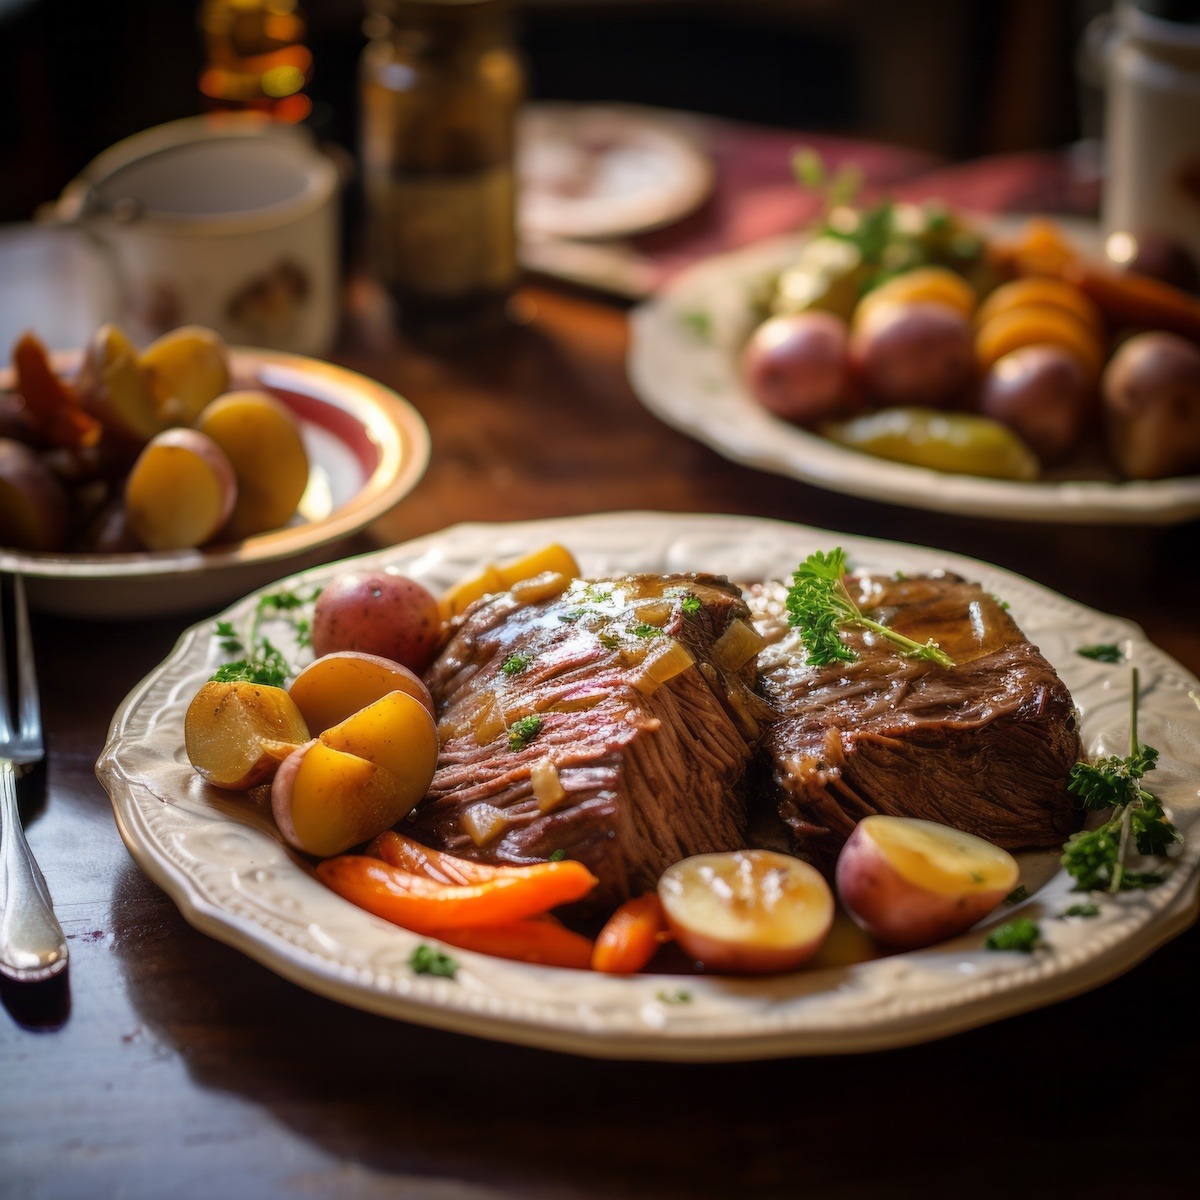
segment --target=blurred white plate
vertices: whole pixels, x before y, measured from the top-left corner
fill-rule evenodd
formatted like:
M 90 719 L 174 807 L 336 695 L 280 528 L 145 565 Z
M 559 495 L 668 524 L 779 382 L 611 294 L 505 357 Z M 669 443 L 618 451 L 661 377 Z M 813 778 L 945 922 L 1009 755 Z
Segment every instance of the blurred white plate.
M 349 1005 L 399 1019 L 502 1041 L 600 1057 L 712 1061 L 865 1051 L 929 1040 L 1044 1005 L 1095 986 L 1131 968 L 1195 920 L 1200 872 L 1200 717 L 1188 693 L 1198 682 L 1128 623 L 1081 606 L 1007 571 L 955 555 L 752 518 L 648 513 L 618 513 L 520 524 L 462 526 L 353 561 L 392 566 L 439 591 L 486 564 L 557 540 L 574 551 L 585 573 L 701 570 L 742 579 L 781 577 L 813 550 L 844 546 L 855 568 L 889 571 L 957 570 L 1008 601 L 1015 617 L 1058 670 L 1079 705 L 1088 754 L 1128 753 L 1129 671 L 1078 656 L 1080 645 L 1119 642 L 1142 674 L 1139 735 L 1162 753 L 1151 784 L 1184 834 L 1183 850 L 1165 883 L 1156 889 L 1097 898 L 1098 914 L 1090 919 L 1059 919 L 1077 899 L 1052 854 L 1022 856 L 1022 877 L 1031 898 L 999 911 L 971 932 L 926 950 L 759 979 L 654 975 L 623 977 L 527 965 L 452 949 L 460 968 L 456 980 L 414 974 L 407 961 L 422 939 L 344 901 L 317 882 L 309 862 L 282 846 L 263 803 L 210 788 L 191 770 L 183 750 L 183 716 L 193 694 L 223 659 L 211 622 L 187 630 L 168 659 L 133 691 L 116 714 L 96 772 L 110 794 L 120 832 L 137 863 L 174 899 L 188 921 L 303 987 Z M 988 930 L 1020 913 L 1038 920 L 1046 946 L 1032 954 L 986 950 Z M 250 595 L 223 615 L 243 629 L 257 601 Z M 304 573 L 296 584 L 323 584 L 343 567 L 329 565 Z M 286 625 L 262 627 L 287 654 L 297 653 Z
M 751 398 L 738 370 L 738 352 L 756 321 L 752 301 L 771 277 L 794 258 L 807 235 L 772 240 L 702 262 L 674 279 L 660 295 L 632 312 L 628 374 L 643 403 L 665 422 L 699 440 L 731 460 L 845 494 L 918 508 L 979 517 L 1074 523 L 1172 524 L 1200 517 L 1200 476 L 1150 481 L 1056 478 L 1026 483 L 944 473 L 863 455 L 773 416 Z
M 429 430 L 416 410 L 395 392 L 366 377 L 325 362 L 281 352 L 231 348 L 231 369 L 237 387 L 262 387 L 282 399 L 298 417 L 311 463 L 309 486 L 291 525 L 238 542 L 204 549 L 120 554 L 49 554 L 0 549 L 0 570 L 24 574 L 31 605 L 43 610 L 73 616 L 120 618 L 198 611 L 221 605 L 251 588 L 328 557 L 329 546 L 356 533 L 400 501 L 423 476 L 430 454 Z M 79 354 L 58 354 L 54 360 L 57 370 L 71 372 Z M 11 370 L 0 371 L 0 390 L 14 385 Z
M 623 236 L 668 224 L 694 210 L 708 195 L 713 183 L 713 164 L 679 119 L 635 106 L 544 103 L 529 105 L 521 114 L 518 129 L 519 220 L 525 238 L 599 238 Z

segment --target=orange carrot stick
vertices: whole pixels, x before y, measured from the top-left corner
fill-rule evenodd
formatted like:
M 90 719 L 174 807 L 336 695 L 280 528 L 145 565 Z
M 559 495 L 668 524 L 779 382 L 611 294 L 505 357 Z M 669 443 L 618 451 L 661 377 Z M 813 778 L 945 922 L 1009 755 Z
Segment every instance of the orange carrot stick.
M 416 841 L 389 829 L 378 836 L 368 847 L 368 854 L 377 857 L 399 869 L 446 884 L 459 886 L 483 882 L 500 876 L 513 868 L 479 863 L 427 847 Z
M 16 377 L 16 389 L 23 399 L 34 427 L 55 446 L 68 449 L 91 447 L 98 443 L 102 430 L 101 423 L 80 407 L 72 393 L 53 372 L 44 344 L 31 333 L 24 333 L 13 348 L 13 361 Z
M 647 892 L 623 903 L 612 915 L 598 934 L 594 945 L 591 962 L 593 969 L 606 973 L 629 974 L 642 970 L 649 962 L 659 945 L 669 939 L 669 929 L 661 903 L 656 892 Z
M 1155 278 L 1134 272 L 1123 272 L 1104 268 L 1081 259 L 1067 265 L 1062 273 L 1064 279 L 1074 284 L 1094 302 L 1114 327 L 1132 326 L 1140 328 L 1168 330 L 1200 343 L 1200 300 L 1182 290 Z
M 358 855 L 343 855 L 325 860 L 316 866 L 318 877 L 336 893 L 370 912 L 416 932 L 437 934 L 441 930 L 478 926 L 497 926 L 538 914 L 582 898 L 597 884 L 595 876 L 580 863 L 569 860 L 503 869 L 503 874 L 489 880 L 461 886 L 445 884 L 411 873 L 374 858 Z
M 439 931 L 436 935 L 440 940 L 456 947 L 507 959 L 544 965 L 588 970 L 591 963 L 593 944 L 589 939 L 568 929 L 555 919 L 547 916 L 525 919 L 498 926 L 460 928 Z

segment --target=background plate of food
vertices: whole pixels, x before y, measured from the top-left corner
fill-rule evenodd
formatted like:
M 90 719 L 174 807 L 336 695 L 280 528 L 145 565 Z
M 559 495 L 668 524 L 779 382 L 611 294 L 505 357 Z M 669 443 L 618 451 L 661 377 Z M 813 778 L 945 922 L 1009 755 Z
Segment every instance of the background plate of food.
M 651 412 L 731 459 L 835 491 L 886 502 L 981 517 L 1044 521 L 1167 524 L 1200 516 L 1200 300 L 1171 286 L 1103 266 L 1071 226 L 1035 218 L 972 223 L 937 208 L 886 204 L 871 210 L 833 210 L 826 230 L 777 239 L 697 264 L 632 313 L 628 370 L 634 388 Z
M 10 426 L 0 441 L 0 497 L 3 501 L 0 569 L 25 575 L 32 605 L 50 612 L 98 618 L 142 616 L 213 608 L 284 573 L 322 560 L 331 545 L 359 531 L 411 491 L 425 470 L 429 454 L 429 432 L 416 410 L 393 391 L 359 374 L 326 362 L 287 353 L 227 346 L 209 331 L 184 327 L 138 353 L 116 327 L 107 326 L 85 352 L 46 354 L 35 337 L 22 338 L 10 370 L 0 371 L 0 394 Z M 189 382 L 156 389 L 145 381 L 180 376 Z M 20 395 L 22 389 L 40 395 L 35 405 Z
M 274 586 L 305 597 L 350 574 L 384 570 L 417 582 L 436 595 L 463 597 L 463 580 L 492 579 L 501 594 L 473 611 L 511 604 L 496 567 L 551 544 L 567 548 L 588 580 L 634 573 L 712 572 L 740 581 L 783 580 L 814 552 L 842 548 L 852 570 L 895 579 L 954 572 L 998 598 L 1069 692 L 1064 728 L 1079 743 L 1088 759 L 1128 752 L 1132 667 L 1141 679 L 1138 738 L 1160 752 L 1156 768 L 1146 781 L 1180 836 L 1162 859 L 1159 885 L 1117 892 L 1073 890 L 1077 878 L 1060 867 L 1060 845 L 1015 854 L 1022 886 L 970 929 L 919 949 L 883 954 L 843 921 L 805 966 L 766 974 L 695 973 L 677 962 L 624 975 L 515 961 L 410 931 L 336 894 L 319 857 L 292 848 L 296 828 L 283 832 L 274 784 L 241 792 L 224 791 L 203 780 L 185 753 L 185 718 L 199 690 L 229 654 L 228 634 L 254 627 L 297 666 L 313 656 L 288 620 L 273 620 L 255 593 L 226 610 L 222 624 L 197 624 L 121 705 L 97 768 L 130 853 L 195 926 L 314 992 L 389 1017 L 507 1042 L 599 1057 L 711 1061 L 864 1051 L 933 1039 L 1062 999 L 1126 972 L 1195 919 L 1200 877 L 1200 736 L 1196 680 L 1125 621 L 1083 607 L 1013 573 L 977 561 L 907 545 L 848 537 L 763 519 L 641 512 L 500 525 L 466 525 L 346 562 L 312 569 Z M 1033 932 L 1018 949 L 991 948 L 988 941 L 1015 924 Z M 575 619 L 569 614 L 540 624 L 561 629 Z M 1080 650 L 1102 644 L 1112 654 L 1084 656 Z M 442 747 L 451 736 L 442 711 Z

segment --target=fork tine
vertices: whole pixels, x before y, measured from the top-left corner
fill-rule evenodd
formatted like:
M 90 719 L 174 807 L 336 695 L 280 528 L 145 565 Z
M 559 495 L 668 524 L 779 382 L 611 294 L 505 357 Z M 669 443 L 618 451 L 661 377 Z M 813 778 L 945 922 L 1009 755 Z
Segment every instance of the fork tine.
M 29 618 L 23 577 L 19 574 L 14 576 L 14 604 L 16 624 L 16 647 L 18 682 L 18 719 L 20 740 L 27 745 L 28 751 L 40 757 L 42 736 L 39 695 Z
M 0 750 L 11 743 L 13 736 L 11 724 L 8 690 L 7 655 L 5 641 L 4 589 L 0 586 Z

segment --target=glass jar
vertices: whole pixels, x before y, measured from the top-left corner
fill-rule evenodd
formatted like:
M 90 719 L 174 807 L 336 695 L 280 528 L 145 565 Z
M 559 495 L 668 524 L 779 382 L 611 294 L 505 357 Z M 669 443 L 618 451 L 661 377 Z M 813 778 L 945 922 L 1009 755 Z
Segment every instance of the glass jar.
M 362 57 L 360 146 L 370 268 L 396 299 L 402 323 L 499 321 L 518 276 L 515 164 L 516 116 L 524 91 L 524 68 L 514 43 L 508 0 L 368 0 L 368 44 Z

